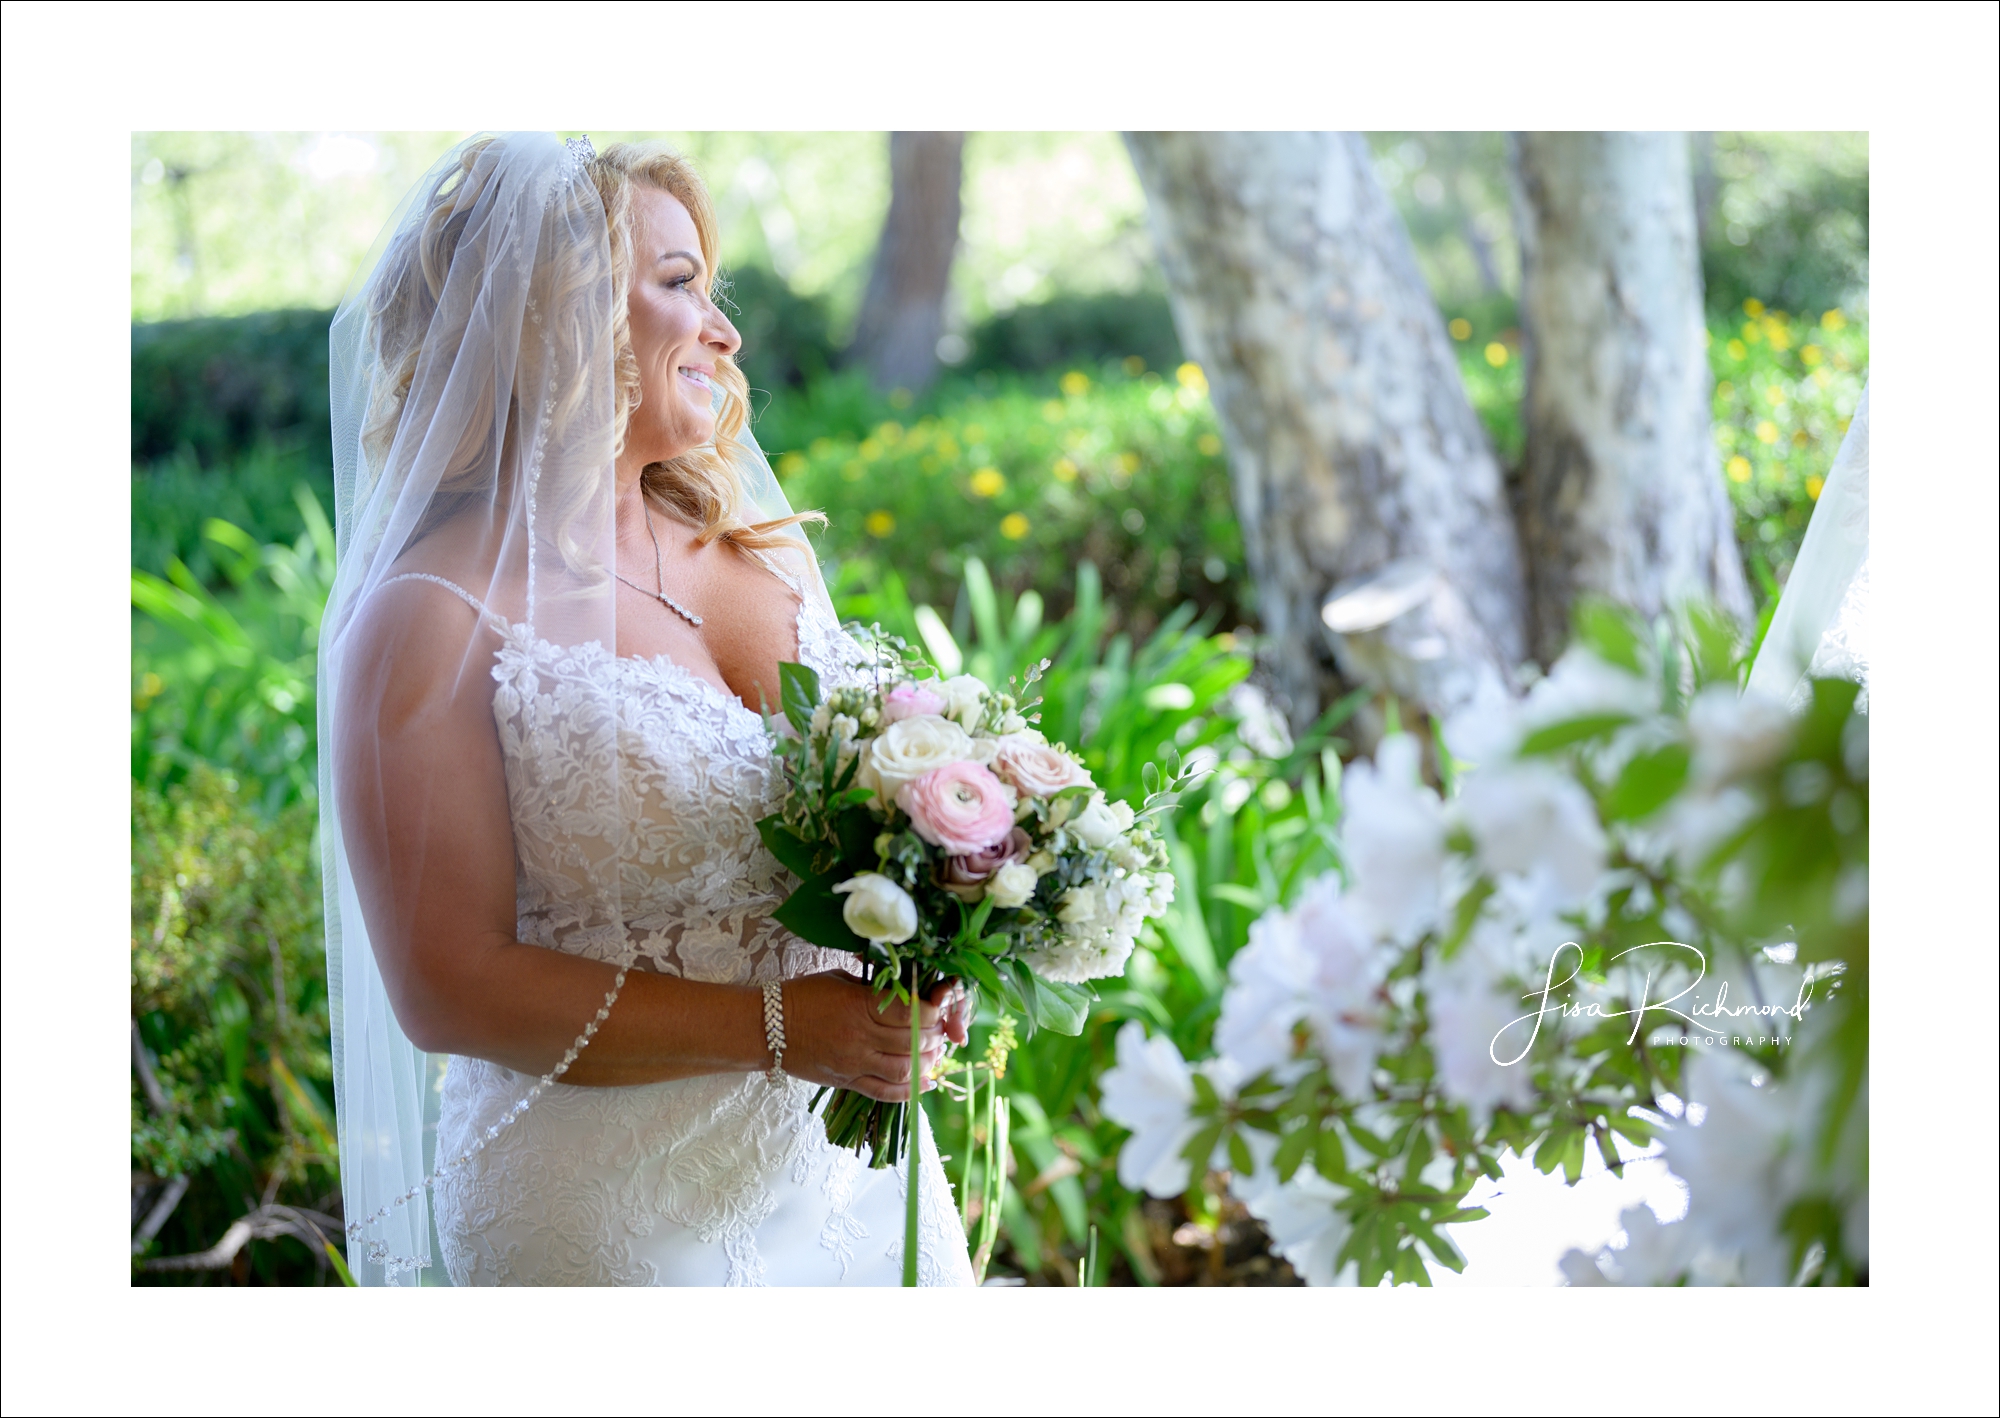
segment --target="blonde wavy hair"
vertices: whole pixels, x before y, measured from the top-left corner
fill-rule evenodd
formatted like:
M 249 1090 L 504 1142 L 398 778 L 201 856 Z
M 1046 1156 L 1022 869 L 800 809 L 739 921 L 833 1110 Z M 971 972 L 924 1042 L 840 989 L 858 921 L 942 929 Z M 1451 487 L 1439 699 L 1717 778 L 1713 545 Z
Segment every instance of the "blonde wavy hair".
M 367 295 L 370 336 L 377 370 L 362 437 L 364 457 L 377 475 L 385 474 L 420 362 L 431 344 L 467 337 L 462 318 L 436 329 L 441 298 L 470 220 L 496 168 L 483 160 L 499 138 L 471 142 L 418 200 L 420 213 L 395 236 Z M 584 169 L 601 202 L 608 234 L 613 402 L 608 456 L 623 452 L 631 418 L 644 393 L 630 337 L 629 300 L 633 268 L 634 189 L 643 183 L 683 203 L 696 225 L 710 296 L 720 263 L 717 221 L 707 189 L 688 160 L 659 145 L 615 143 Z M 712 442 L 642 470 L 642 494 L 658 507 L 694 523 L 701 544 L 722 540 L 751 551 L 796 544 L 784 528 L 826 518 L 816 511 L 753 522 L 744 519 L 743 485 L 736 470 L 748 417 L 747 382 L 733 359 L 718 356 L 714 385 L 723 393 Z M 511 450 L 493 445 L 519 441 L 519 391 L 543 371 L 520 367 L 505 420 L 495 419 L 490 388 L 476 391 L 480 404 L 445 459 L 438 486 L 411 538 L 412 543 L 466 508 L 499 494 L 493 475 Z M 529 310 L 568 311 L 605 275 L 595 242 L 576 242 L 537 265 L 530 278 Z M 589 560 L 569 530 L 608 489 L 572 483 L 543 486 L 546 521 L 573 566 Z M 563 354 L 572 374 L 566 385 L 550 389 L 549 426 L 567 440 L 588 399 L 592 359 L 574 347 Z M 574 333 L 584 334 L 574 321 L 560 321 Z M 524 340 L 523 358 L 538 346 Z

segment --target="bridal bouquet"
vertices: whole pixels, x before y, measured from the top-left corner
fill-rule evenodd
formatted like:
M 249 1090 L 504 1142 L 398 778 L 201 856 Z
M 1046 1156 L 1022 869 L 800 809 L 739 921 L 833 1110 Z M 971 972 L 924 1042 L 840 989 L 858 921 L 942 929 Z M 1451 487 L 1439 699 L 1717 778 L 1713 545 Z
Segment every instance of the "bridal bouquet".
M 1168 851 L 1150 820 L 1172 804 L 1178 764 L 1146 771 L 1149 794 L 1141 808 L 1105 797 L 1075 754 L 1044 739 L 1014 695 L 997 692 L 968 674 L 945 678 L 894 636 L 879 635 L 866 642 L 875 659 L 873 684 L 823 691 L 813 670 L 782 665 L 781 717 L 769 720 L 784 779 L 782 808 L 758 824 L 764 842 L 801 883 L 773 915 L 807 942 L 861 956 L 879 991 L 900 998 L 927 995 L 938 982 L 953 978 L 978 989 L 1027 1026 L 1078 1034 L 1093 996 L 1086 981 L 1122 974 L 1143 920 L 1163 913 L 1174 896 Z M 838 1089 L 823 1114 L 833 1144 L 870 1152 L 871 1166 L 892 1165 L 915 1121 L 905 1108 Z

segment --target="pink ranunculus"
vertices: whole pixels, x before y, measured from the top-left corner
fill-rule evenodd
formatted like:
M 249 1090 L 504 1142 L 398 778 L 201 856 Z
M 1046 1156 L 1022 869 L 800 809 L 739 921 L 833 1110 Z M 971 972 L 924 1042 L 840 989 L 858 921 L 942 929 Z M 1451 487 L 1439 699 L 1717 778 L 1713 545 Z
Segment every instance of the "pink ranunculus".
M 946 706 L 946 701 L 931 689 L 914 682 L 905 682 L 892 689 L 884 699 L 882 717 L 885 724 L 920 715 L 940 715 Z
M 981 851 L 953 855 L 946 860 L 940 872 L 940 883 L 954 894 L 975 901 L 983 894 L 984 884 L 1001 867 L 1026 860 L 1032 848 L 1031 840 L 1025 831 L 1016 827 L 1003 840 Z
M 995 755 L 992 767 L 1001 778 L 1031 797 L 1046 798 L 1070 786 L 1093 783 L 1088 770 L 1057 748 L 1023 737 L 1010 736 Z
M 983 852 L 1007 840 L 1014 823 L 1015 792 L 982 765 L 965 760 L 938 767 L 903 785 L 896 795 L 896 802 L 910 817 L 917 835 L 955 856 Z

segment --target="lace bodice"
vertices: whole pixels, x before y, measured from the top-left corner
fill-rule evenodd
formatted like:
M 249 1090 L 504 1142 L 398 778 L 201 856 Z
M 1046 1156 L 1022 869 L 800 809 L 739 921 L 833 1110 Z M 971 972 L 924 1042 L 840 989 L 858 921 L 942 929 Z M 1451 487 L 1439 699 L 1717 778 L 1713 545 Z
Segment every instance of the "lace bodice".
M 754 824 L 775 807 L 780 786 L 762 717 L 668 657 L 622 658 L 599 643 L 560 648 L 497 616 L 459 586 L 426 575 L 485 615 L 498 633 L 493 711 L 502 749 L 515 843 L 518 938 L 552 949 L 697 980 L 745 985 L 852 965 L 852 957 L 807 945 L 768 919 L 794 882 L 763 845 Z M 756 1237 L 784 1193 L 813 1192 L 825 1211 L 817 1242 L 842 1275 L 869 1229 L 847 1210 L 864 1164 L 827 1144 L 804 1082 L 755 1074 L 714 1076 L 632 1088 L 552 1087 L 468 1165 L 439 1180 L 436 1201 L 446 1264 L 455 1283 L 649 1284 L 662 1280 L 656 1233 L 663 1220 L 727 1256 L 726 1283 L 757 1284 L 766 1276 Z M 454 1057 L 445 1076 L 438 1155 L 450 1155 L 505 1114 L 534 1080 L 487 1061 Z M 813 588 L 773 567 L 798 595 L 798 658 L 830 685 L 851 682 L 866 657 Z M 929 1162 L 921 1268 L 930 1284 L 970 1279 L 941 1168 Z

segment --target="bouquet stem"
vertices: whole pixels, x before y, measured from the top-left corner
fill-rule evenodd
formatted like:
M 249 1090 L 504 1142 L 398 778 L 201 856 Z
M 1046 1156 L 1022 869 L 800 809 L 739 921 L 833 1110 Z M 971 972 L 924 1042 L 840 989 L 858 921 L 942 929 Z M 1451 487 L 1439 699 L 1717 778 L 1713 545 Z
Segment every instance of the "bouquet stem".
M 910 1003 L 911 1049 L 910 1099 L 908 1118 L 908 1148 L 903 1286 L 911 1289 L 918 1285 L 919 1203 L 920 1174 L 920 1129 L 922 1118 L 921 1091 L 921 1000 L 915 989 L 913 978 Z

